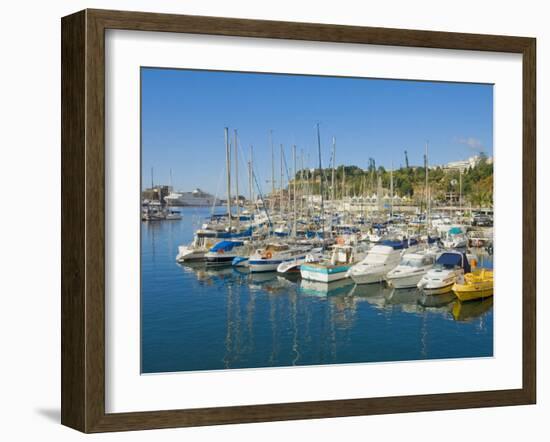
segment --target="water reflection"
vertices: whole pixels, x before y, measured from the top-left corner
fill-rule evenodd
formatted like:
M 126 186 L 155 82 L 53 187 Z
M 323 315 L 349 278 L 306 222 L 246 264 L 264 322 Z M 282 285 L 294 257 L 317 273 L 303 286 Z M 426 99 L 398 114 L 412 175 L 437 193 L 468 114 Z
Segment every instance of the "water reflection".
M 491 309 L 493 305 L 493 298 L 492 297 L 481 300 L 464 302 L 455 299 L 452 310 L 452 314 L 454 319 L 458 321 L 470 321 L 480 317 Z
M 222 368 L 237 368 L 253 366 L 274 366 L 409 359 L 391 351 L 392 342 L 399 338 L 413 346 L 418 346 L 418 351 L 412 359 L 424 359 L 440 352 L 441 343 L 433 349 L 431 341 L 446 328 L 440 321 L 467 322 L 491 312 L 492 298 L 477 302 L 461 303 L 450 293 L 439 295 L 426 295 L 416 289 L 392 289 L 383 284 L 356 285 L 350 278 L 327 284 L 282 276 L 275 272 L 253 273 L 228 267 L 208 268 L 203 264 L 179 265 L 186 277 L 192 275 L 201 286 L 215 289 L 217 295 L 225 304 L 225 328 Z M 375 352 L 366 356 L 361 346 L 371 347 L 370 336 L 380 338 L 387 347 L 379 357 Z M 421 318 L 413 333 L 399 334 L 400 323 L 410 328 L 411 317 Z M 393 338 L 380 337 L 381 331 L 390 324 Z M 383 323 L 371 318 L 372 311 L 380 311 Z M 487 324 L 478 324 L 477 329 L 487 330 Z M 441 318 L 434 323 L 430 318 L 435 316 Z M 444 357 L 454 357 L 451 351 Z
M 342 279 L 344 280 L 335 281 L 328 283 L 306 280 L 302 280 L 299 282 L 300 286 L 300 293 L 306 296 L 327 297 L 341 294 L 340 295 L 348 293 L 353 289 L 354 285 L 352 279 Z

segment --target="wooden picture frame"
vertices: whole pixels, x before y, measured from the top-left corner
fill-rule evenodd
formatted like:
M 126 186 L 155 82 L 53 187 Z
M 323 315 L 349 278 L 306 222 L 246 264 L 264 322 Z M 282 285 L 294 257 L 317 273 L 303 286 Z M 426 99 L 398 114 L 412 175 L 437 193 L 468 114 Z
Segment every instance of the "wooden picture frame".
M 302 23 L 99 10 L 85 10 L 62 18 L 62 349 L 62 424 L 86 432 L 97 432 L 317 418 L 530 404 L 536 401 L 536 64 L 536 40 L 532 38 Z M 109 414 L 105 412 L 105 129 L 105 29 L 153 31 L 297 40 L 516 53 L 523 57 L 523 177 L 523 386 L 519 389 L 291 403 Z

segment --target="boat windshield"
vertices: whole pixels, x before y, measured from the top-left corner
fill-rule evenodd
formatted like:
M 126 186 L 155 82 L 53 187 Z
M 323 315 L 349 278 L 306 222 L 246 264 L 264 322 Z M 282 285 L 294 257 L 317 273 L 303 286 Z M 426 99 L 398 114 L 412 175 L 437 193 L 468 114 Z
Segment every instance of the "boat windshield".
M 418 257 L 403 256 L 400 262 L 400 266 L 405 266 L 412 267 L 416 268 L 421 267 L 426 264 L 422 258 Z
M 382 264 L 386 262 L 391 256 L 391 248 L 374 247 L 374 248 L 370 250 L 364 260 L 364 263 L 369 264 Z

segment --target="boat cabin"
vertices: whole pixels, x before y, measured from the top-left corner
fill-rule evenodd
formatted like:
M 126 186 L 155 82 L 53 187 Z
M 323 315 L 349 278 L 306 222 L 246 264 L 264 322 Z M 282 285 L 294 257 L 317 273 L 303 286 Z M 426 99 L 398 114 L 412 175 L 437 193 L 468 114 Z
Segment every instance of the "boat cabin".
M 437 259 L 435 263 L 435 267 L 451 270 L 457 268 L 463 268 L 465 273 L 471 273 L 471 267 L 467 257 L 465 253 L 457 252 L 443 252 Z

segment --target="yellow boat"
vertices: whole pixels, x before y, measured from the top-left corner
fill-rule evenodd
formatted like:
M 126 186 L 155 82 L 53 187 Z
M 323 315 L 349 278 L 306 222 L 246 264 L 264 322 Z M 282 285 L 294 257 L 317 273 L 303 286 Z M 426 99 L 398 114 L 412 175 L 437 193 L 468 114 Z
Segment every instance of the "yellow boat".
M 464 282 L 460 283 L 455 283 L 452 288 L 453 291 L 460 301 L 467 301 L 486 298 L 493 296 L 493 270 L 479 269 L 471 273 L 464 274 Z

